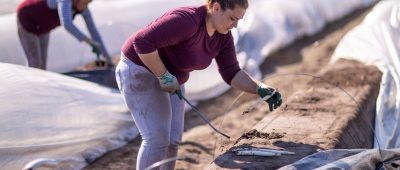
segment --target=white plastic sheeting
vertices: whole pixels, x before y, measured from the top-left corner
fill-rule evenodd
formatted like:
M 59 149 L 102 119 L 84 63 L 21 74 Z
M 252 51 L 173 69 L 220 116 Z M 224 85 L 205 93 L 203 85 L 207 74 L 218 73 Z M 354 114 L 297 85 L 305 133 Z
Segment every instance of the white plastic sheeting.
M 280 0 L 250 0 L 250 6 L 243 20 L 239 22 L 238 31 L 239 29 L 239 39 L 237 45 L 238 50 L 243 51 L 247 57 L 259 64 L 271 53 L 280 49 L 291 43 L 297 39 L 314 34 L 321 30 L 327 23 L 336 20 L 353 11 L 370 5 L 377 0 L 288 0 L 284 1 Z
M 15 12 L 17 10 L 15 9 L 17 5 L 23 1 L 24 0 L 0 0 L 1 7 L 0 8 L 0 15 L 2 15 Z
M 122 98 L 117 90 L 103 87 L 96 84 L 58 74 L 16 65 L 0 63 L 0 130 L 0 169 L 9 170 L 20 170 L 31 161 L 31 166 L 38 166 L 42 164 L 50 165 L 51 169 L 80 169 L 96 158 L 110 150 L 120 147 L 138 135 L 136 128 Z
M 375 142 L 375 147 L 379 147 L 383 149 L 400 148 L 400 1 L 396 0 L 386 0 L 378 3 L 362 23 L 347 34 L 341 41 L 336 49 L 331 61 L 333 62 L 340 58 L 344 58 L 357 60 L 366 64 L 377 66 L 383 73 L 380 91 L 377 101 L 377 105 L 375 127 L 375 133 L 378 143 Z

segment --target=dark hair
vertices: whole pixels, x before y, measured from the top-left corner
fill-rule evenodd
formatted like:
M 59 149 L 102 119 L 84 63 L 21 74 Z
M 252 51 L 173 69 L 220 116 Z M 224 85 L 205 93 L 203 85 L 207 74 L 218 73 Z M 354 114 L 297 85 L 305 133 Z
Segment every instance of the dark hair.
M 208 9 L 209 7 L 210 9 L 212 5 L 217 2 L 219 3 L 223 11 L 224 10 L 229 9 L 233 10 L 236 6 L 237 5 L 245 9 L 249 8 L 248 7 L 248 0 L 206 0 Z

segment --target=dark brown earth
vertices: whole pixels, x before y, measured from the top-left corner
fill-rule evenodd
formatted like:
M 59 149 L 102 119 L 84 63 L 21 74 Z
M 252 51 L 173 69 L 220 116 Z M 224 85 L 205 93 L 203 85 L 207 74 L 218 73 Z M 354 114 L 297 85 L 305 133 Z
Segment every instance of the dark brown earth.
M 289 142 L 285 141 L 277 142 L 283 138 L 290 138 L 290 131 L 264 131 L 252 128 L 268 115 L 272 115 L 290 110 L 303 117 L 312 117 L 314 112 L 335 112 L 336 108 L 314 107 L 315 103 L 327 102 L 326 99 L 333 93 L 322 90 L 314 91 L 312 86 L 319 84 L 310 76 L 292 74 L 307 74 L 316 75 L 327 65 L 336 46 L 345 33 L 360 23 L 370 9 L 362 9 L 354 12 L 350 15 L 326 26 L 324 30 L 314 36 L 302 38 L 291 45 L 270 55 L 260 67 L 263 74 L 264 82 L 278 88 L 284 98 L 284 104 L 277 111 L 270 113 L 267 105 L 261 104 L 248 114 L 243 114 L 259 97 L 247 94 L 242 96 L 233 104 L 240 92 L 236 90 L 231 90 L 218 97 L 199 103 L 198 107 L 212 122 L 217 128 L 231 136 L 230 140 L 224 139 L 213 132 L 192 112 L 186 113 L 185 121 L 185 131 L 179 152 L 179 156 L 190 156 L 192 161 L 178 161 L 175 169 L 205 169 L 211 166 L 212 161 L 219 157 L 233 146 L 248 145 L 261 145 L 270 146 L 275 141 L 274 147 L 282 146 L 303 148 L 303 155 L 295 155 L 289 162 L 322 149 L 341 146 L 346 147 L 346 141 L 333 144 L 326 140 L 324 145 L 317 144 L 313 145 Z M 123 147 L 107 154 L 84 169 L 88 170 L 101 169 L 107 170 L 116 169 L 120 170 L 129 169 L 135 169 L 137 151 L 141 140 L 137 139 Z M 230 161 L 231 165 L 220 164 L 227 167 L 236 168 L 255 162 L 260 162 L 262 158 L 249 156 L 240 163 L 235 162 L 235 160 Z M 316 124 L 298 126 L 300 120 L 292 120 L 289 127 L 294 131 L 307 127 L 319 129 Z M 306 98 L 300 99 L 293 97 L 300 90 L 307 94 L 313 94 Z M 346 76 L 345 71 L 341 74 L 326 73 L 329 79 Z M 347 76 L 338 81 L 340 85 L 348 83 Z M 361 70 L 351 70 L 354 74 L 365 75 Z M 289 98 L 292 100 L 301 100 L 295 104 L 287 103 Z M 350 85 L 363 85 L 360 83 L 351 81 Z M 338 95 L 343 91 L 337 90 Z M 315 85 L 309 85 L 311 81 Z M 296 104 L 303 106 L 299 108 Z M 319 120 L 315 122 L 324 123 Z M 359 145 L 359 142 L 352 142 Z

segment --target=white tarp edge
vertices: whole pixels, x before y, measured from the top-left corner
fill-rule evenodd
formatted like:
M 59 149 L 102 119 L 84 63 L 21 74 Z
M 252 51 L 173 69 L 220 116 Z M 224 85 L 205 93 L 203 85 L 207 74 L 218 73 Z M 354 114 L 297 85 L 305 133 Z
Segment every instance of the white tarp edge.
M 337 47 L 332 57 L 332 63 L 340 58 L 354 59 L 369 65 L 376 65 L 383 73 L 380 91 L 377 101 L 377 105 L 375 127 L 375 133 L 378 143 L 375 142 L 375 147 L 379 147 L 383 149 L 400 148 L 400 72 L 400 1 L 396 0 L 386 0 L 378 3 L 362 23 L 347 34 L 341 41 Z
M 58 74 L 17 65 L 0 63 L 0 125 L 1 129 L 0 138 L 0 169 L 15 170 L 20 170 L 32 160 L 39 164 L 55 164 L 49 167 L 61 169 L 80 169 L 96 158 L 113 149 L 120 147 L 137 136 L 138 132 L 120 94 L 117 90 L 100 86 L 96 84 Z

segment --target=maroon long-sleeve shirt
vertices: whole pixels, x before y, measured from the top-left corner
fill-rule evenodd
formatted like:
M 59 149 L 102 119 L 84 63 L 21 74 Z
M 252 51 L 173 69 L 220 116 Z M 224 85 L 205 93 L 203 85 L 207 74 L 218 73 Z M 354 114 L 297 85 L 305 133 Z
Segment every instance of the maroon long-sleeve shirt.
M 219 72 L 225 82 L 229 84 L 235 75 L 240 69 L 236 56 L 233 38 L 230 32 L 224 35 L 216 32 L 210 37 L 207 32 L 206 25 L 206 19 L 207 9 L 204 5 L 199 7 L 182 7 L 168 12 L 131 36 L 124 44 L 122 48 L 123 54 L 135 63 L 147 68 L 140 59 L 138 54 L 146 54 L 158 50 L 161 60 L 171 74 L 177 77 L 180 84 L 184 83 L 188 80 L 190 71 L 204 69 L 209 66 L 214 58 L 218 66 Z
M 24 28 L 31 33 L 33 33 L 39 35 L 50 32 L 51 30 L 60 25 L 60 22 L 57 10 L 49 9 L 46 3 L 46 0 L 26 0 L 20 4 L 17 9 L 17 16 L 19 21 Z
M 19 21 L 24 28 L 29 32 L 38 35 L 49 33 L 53 29 L 61 25 L 59 14 L 57 9 L 51 9 L 47 3 L 47 0 L 24 0 L 17 8 L 17 16 Z M 72 14 L 72 18 L 76 18 L 74 17 L 81 12 L 78 11 L 73 7 L 74 10 Z

